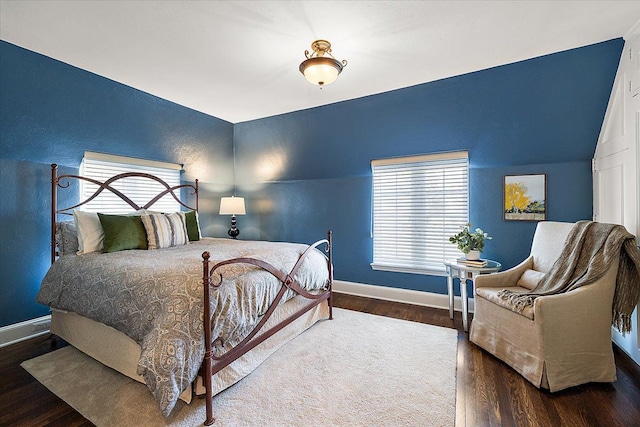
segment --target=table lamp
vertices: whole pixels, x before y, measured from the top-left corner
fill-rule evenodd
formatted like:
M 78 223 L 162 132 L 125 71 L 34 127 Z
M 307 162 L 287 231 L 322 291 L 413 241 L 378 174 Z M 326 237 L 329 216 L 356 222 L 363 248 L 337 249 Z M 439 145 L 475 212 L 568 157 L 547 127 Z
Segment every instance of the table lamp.
M 236 226 L 236 215 L 246 215 L 244 199 L 245 198 L 232 196 L 233 197 L 222 197 L 221 199 L 219 215 L 232 215 L 231 220 L 231 227 L 228 231 L 228 235 L 234 239 L 240 234 L 240 230 Z

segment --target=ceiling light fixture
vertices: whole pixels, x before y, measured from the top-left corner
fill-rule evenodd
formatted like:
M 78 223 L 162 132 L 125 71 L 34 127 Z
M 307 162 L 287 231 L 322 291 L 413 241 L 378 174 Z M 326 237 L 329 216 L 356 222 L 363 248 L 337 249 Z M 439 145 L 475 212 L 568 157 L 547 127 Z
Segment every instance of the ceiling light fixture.
M 310 83 L 320 86 L 320 88 L 335 81 L 342 70 L 347 64 L 346 60 L 341 61 L 336 60 L 331 53 L 331 44 L 325 40 L 316 40 L 311 45 L 313 52 L 305 51 L 306 60 L 301 63 L 299 69 L 300 71 Z

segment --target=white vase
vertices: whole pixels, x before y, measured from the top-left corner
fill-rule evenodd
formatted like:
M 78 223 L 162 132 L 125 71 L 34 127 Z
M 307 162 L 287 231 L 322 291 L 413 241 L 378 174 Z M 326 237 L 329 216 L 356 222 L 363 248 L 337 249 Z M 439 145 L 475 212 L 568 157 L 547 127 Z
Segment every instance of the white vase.
M 480 251 L 476 250 L 470 250 L 465 256 L 466 259 L 469 260 L 479 260 L 480 258 Z

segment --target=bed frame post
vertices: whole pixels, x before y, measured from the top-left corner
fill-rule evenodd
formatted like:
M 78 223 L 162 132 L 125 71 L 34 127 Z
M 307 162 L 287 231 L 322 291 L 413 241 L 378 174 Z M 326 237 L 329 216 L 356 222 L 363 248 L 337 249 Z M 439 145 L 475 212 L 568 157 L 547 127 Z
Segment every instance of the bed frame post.
M 199 189 L 198 188 L 199 184 L 198 183 L 199 179 L 195 179 L 195 209 L 196 213 L 199 209 L 198 200 L 199 200 L 198 193 Z
M 203 424 L 208 426 L 214 423 L 212 404 L 212 375 L 211 371 L 212 365 L 212 353 L 211 330 L 210 295 L 210 286 L 209 263 L 210 253 L 207 251 L 202 254 L 203 262 L 203 280 L 204 302 L 204 327 L 205 353 L 203 362 L 204 366 L 204 383 L 206 390 L 206 420 Z
M 333 279 L 333 273 L 332 250 L 332 231 L 328 229 L 327 233 L 328 249 L 328 264 L 329 282 L 328 286 L 329 294 L 328 300 L 329 314 L 329 319 L 331 320 L 333 319 L 333 315 L 332 311 L 333 307 L 332 287 Z
M 51 203 L 52 201 L 51 210 L 51 263 L 53 264 L 55 260 L 56 256 L 56 222 L 57 200 L 57 186 L 58 182 L 57 175 L 57 164 L 53 163 L 55 164 L 51 164 L 51 182 L 52 196 Z

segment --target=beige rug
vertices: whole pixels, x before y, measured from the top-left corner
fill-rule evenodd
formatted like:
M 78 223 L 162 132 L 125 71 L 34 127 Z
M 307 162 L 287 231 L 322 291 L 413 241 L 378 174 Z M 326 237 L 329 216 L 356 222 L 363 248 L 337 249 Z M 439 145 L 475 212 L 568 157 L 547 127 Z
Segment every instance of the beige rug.
M 455 421 L 457 330 L 438 327 L 335 308 L 333 321 L 321 321 L 276 352 L 247 378 L 214 397 L 214 414 L 217 426 L 453 426 Z M 200 426 L 205 418 L 204 399 L 195 399 L 189 406 L 180 401 L 168 419 L 163 419 L 147 387 L 103 366 L 70 346 L 22 363 L 23 367 L 50 390 L 98 426 Z

